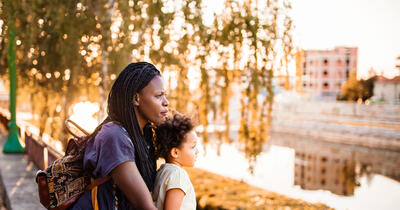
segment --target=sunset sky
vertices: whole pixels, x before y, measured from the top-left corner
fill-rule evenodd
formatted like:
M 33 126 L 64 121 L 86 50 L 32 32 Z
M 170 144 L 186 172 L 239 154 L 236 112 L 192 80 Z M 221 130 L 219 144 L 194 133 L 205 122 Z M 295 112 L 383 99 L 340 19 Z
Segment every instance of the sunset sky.
M 295 39 L 298 45 L 305 49 L 328 49 L 337 46 L 353 46 L 358 47 L 358 70 L 359 76 L 367 76 L 368 70 L 372 67 L 379 72 L 384 71 L 385 76 L 392 77 L 400 73 L 395 67 L 396 57 L 400 56 L 400 0 L 293 0 L 292 5 L 293 9 L 292 14 L 296 27 L 295 32 Z

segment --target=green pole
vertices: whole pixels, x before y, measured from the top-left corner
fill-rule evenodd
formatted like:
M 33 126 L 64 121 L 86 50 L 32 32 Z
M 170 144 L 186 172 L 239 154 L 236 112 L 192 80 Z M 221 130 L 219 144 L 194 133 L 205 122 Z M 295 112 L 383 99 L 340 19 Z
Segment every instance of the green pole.
M 17 87 L 16 72 L 16 58 L 15 39 L 16 35 L 15 24 L 15 18 L 14 14 L 10 14 L 8 22 L 8 39 L 9 37 L 8 46 L 8 62 L 9 66 L 10 86 L 9 108 L 11 117 L 10 121 L 8 125 L 9 128 L 8 137 L 3 149 L 3 153 L 23 153 L 24 149 L 21 145 L 19 141 L 18 134 L 18 128 L 16 122 L 16 91 Z

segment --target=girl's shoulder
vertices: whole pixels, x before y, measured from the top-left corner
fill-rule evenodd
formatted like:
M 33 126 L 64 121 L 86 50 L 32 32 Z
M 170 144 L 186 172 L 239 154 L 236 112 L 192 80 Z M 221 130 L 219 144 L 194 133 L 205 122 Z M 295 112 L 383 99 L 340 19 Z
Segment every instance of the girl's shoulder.
M 171 175 L 182 177 L 188 177 L 188 175 L 186 171 L 181 167 L 175 164 L 167 163 L 163 163 L 159 169 L 158 169 L 157 173 L 161 175 L 162 174 L 164 174 L 164 176 L 173 176 Z
M 189 176 L 185 170 L 181 167 L 174 164 L 166 163 L 167 164 L 163 164 L 157 172 L 156 183 L 157 186 L 164 186 L 166 191 L 170 189 L 177 188 L 182 189 L 185 193 L 186 194 L 190 192 L 191 188 L 193 188 Z

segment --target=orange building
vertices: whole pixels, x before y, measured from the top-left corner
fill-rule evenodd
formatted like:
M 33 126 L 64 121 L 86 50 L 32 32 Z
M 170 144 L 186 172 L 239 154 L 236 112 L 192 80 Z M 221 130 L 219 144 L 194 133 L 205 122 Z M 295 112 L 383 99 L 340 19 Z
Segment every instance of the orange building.
M 332 50 L 305 50 L 303 56 L 301 68 L 302 76 L 302 87 L 304 92 L 312 98 L 329 99 L 334 99 L 340 94 L 343 84 L 348 80 L 350 73 L 357 70 L 357 65 L 358 49 L 355 47 L 337 47 Z

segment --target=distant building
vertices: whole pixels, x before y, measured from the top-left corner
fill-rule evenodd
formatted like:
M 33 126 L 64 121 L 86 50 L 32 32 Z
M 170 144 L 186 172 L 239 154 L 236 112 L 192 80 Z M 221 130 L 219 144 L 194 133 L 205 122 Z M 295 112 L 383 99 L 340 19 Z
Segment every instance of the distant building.
M 305 50 L 302 54 L 302 60 L 301 58 L 302 65 L 297 68 L 297 71 L 301 71 L 301 79 L 303 91 L 311 97 L 319 99 L 334 99 L 340 94 L 343 84 L 348 80 L 349 76 L 352 71 L 357 71 L 357 65 L 358 49 L 355 47 L 337 47 L 332 50 Z
M 385 101 L 383 102 L 392 103 L 400 103 L 400 76 L 395 77 L 391 79 L 386 78 L 382 76 L 379 76 L 374 83 L 374 91 L 373 89 L 374 100 Z

